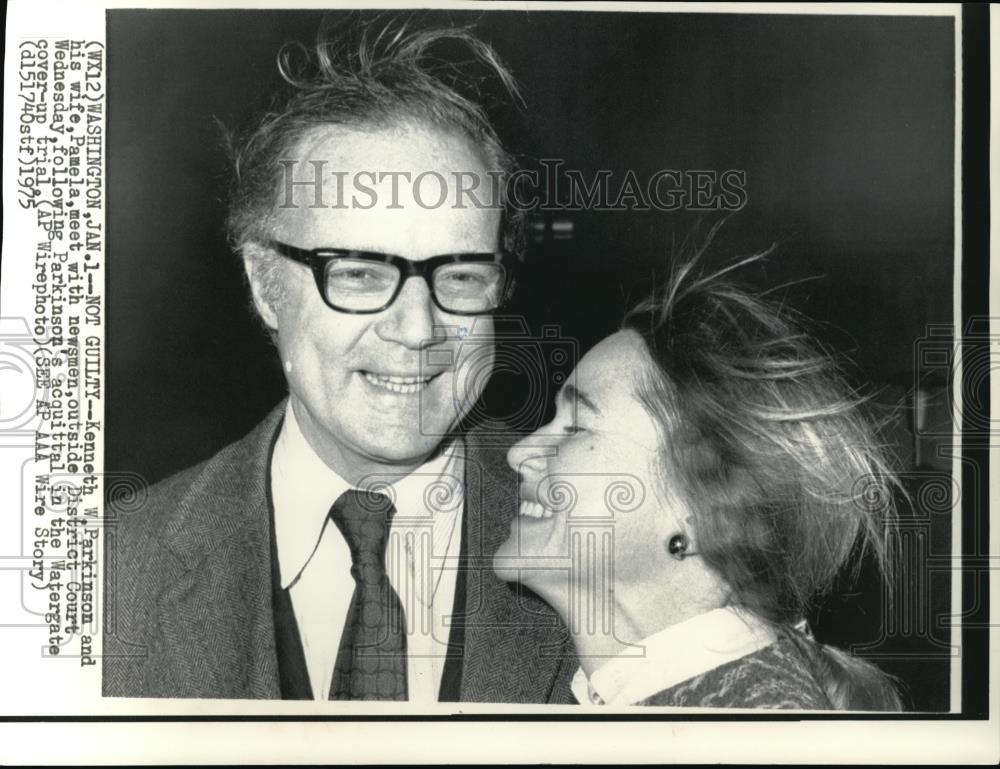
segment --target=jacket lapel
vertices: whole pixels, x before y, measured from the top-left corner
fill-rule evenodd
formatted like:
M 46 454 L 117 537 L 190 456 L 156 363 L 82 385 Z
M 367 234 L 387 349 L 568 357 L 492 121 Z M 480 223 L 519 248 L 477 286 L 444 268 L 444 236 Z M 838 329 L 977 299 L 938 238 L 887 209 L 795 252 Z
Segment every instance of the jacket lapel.
M 271 591 L 269 460 L 284 410 L 283 402 L 252 432 L 211 460 L 179 504 L 178 513 L 167 531 L 167 545 L 181 563 L 184 573 L 161 595 L 157 606 L 161 648 L 153 657 L 161 669 L 154 671 L 155 678 L 167 677 L 175 691 L 179 688 L 188 692 L 179 696 L 204 696 L 231 698 L 280 698 Z

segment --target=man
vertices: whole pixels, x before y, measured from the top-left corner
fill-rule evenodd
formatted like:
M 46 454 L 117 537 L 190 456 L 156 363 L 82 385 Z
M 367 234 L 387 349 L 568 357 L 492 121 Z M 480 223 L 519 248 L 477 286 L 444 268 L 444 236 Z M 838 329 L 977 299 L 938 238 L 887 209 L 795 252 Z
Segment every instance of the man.
M 454 431 L 480 394 L 493 362 L 491 315 L 509 294 L 514 264 L 506 250 L 517 242 L 515 222 L 487 197 L 512 166 L 479 106 L 462 94 L 453 66 L 435 69 L 441 45 L 463 46 L 510 89 L 513 81 L 488 46 L 460 29 L 412 32 L 391 24 L 375 36 L 317 46 L 315 80 L 287 78 L 297 89 L 281 113 L 272 114 L 237 145 L 229 225 L 232 239 L 242 256 L 255 308 L 273 339 L 286 373 L 290 396 L 248 435 L 206 462 L 153 486 L 143 510 L 122 516 L 108 554 L 108 635 L 104 651 L 104 693 L 109 696 L 353 699 L 433 701 L 568 702 L 573 661 L 565 656 L 566 633 L 548 606 L 529 594 L 519 595 L 493 575 L 491 561 L 516 511 L 516 479 L 504 464 L 505 444 L 481 428 L 460 436 Z

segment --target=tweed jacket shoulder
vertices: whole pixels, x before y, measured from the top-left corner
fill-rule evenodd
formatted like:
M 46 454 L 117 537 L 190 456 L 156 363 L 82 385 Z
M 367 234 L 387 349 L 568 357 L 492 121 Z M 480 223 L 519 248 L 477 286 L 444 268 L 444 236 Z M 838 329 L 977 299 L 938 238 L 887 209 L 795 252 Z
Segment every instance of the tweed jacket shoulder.
M 144 503 L 107 511 L 111 524 L 106 545 L 106 589 L 103 688 L 104 696 L 280 699 L 271 589 L 270 522 L 268 479 L 271 450 L 285 410 L 283 402 L 245 437 L 206 461 L 152 486 Z M 551 608 L 532 593 L 499 580 L 492 571 L 492 555 L 507 536 L 517 505 L 517 478 L 503 460 L 509 443 L 488 427 L 467 433 L 465 526 L 467 552 L 465 630 L 460 697 L 462 701 L 526 703 L 573 703 L 569 682 L 577 662 L 566 629 Z

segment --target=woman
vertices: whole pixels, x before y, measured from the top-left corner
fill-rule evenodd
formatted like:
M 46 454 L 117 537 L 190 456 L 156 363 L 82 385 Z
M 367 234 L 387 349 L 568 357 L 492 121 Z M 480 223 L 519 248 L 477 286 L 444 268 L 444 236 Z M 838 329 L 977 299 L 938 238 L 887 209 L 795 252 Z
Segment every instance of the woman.
M 811 600 L 828 588 L 841 568 L 870 550 L 884 570 L 886 533 L 893 520 L 894 477 L 855 396 L 834 365 L 781 308 L 728 281 L 728 272 L 753 258 L 706 276 L 698 274 L 697 257 L 679 263 L 661 292 L 629 312 L 621 330 L 597 344 L 581 361 L 558 396 L 556 418 L 509 450 L 508 462 L 521 478 L 521 506 L 510 536 L 497 553 L 494 566 L 501 578 L 520 581 L 544 597 L 564 617 L 581 661 L 572 689 L 580 703 L 760 708 L 899 710 L 901 705 L 889 678 L 872 665 L 810 639 L 800 627 Z

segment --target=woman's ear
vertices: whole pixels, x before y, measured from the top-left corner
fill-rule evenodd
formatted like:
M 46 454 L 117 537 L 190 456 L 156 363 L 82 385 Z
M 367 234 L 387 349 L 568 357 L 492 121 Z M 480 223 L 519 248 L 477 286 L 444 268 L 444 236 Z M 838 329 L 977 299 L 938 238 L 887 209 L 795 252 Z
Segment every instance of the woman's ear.
M 263 247 L 255 243 L 247 243 L 241 249 L 243 264 L 256 310 L 268 328 L 274 332 L 278 332 L 278 315 L 275 308 L 277 269 L 270 261 L 274 257 Z

